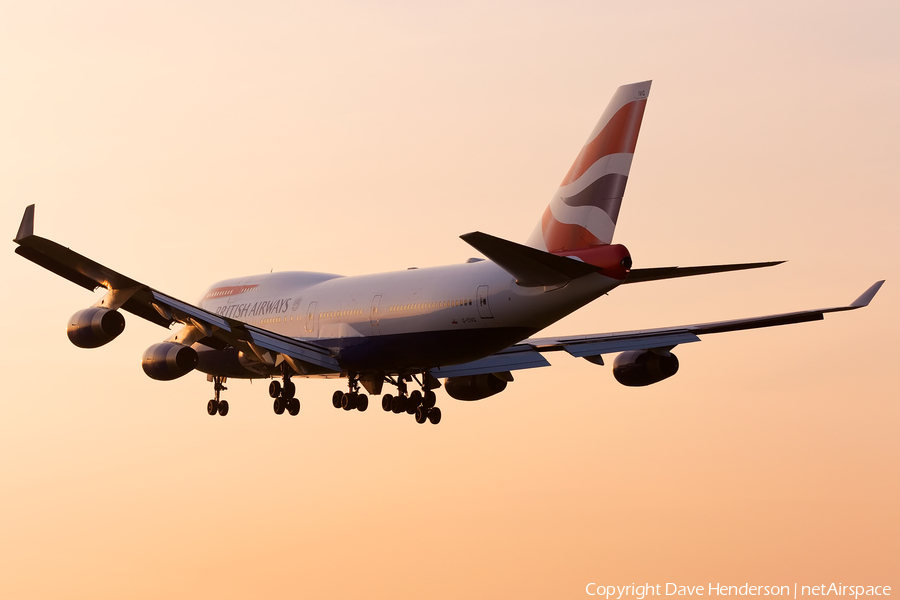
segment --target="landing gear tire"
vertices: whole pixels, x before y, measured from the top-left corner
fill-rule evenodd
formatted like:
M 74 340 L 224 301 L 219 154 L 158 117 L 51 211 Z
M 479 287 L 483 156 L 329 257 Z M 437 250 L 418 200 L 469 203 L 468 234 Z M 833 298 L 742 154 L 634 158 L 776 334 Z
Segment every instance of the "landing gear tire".
M 212 398 L 207 405 L 207 411 L 210 416 L 215 415 L 218 411 L 218 401 Z
M 273 408 L 275 414 L 280 415 L 284 413 L 286 407 L 284 401 L 279 397 L 274 399 Z
M 423 424 L 427 421 L 428 417 L 428 409 L 423 406 L 419 406 L 416 410 L 415 419 L 418 424 Z
M 409 414 L 415 414 L 417 408 L 421 405 L 422 399 L 422 394 L 417 390 L 413 390 L 415 391 L 411 392 L 406 406 L 406 412 Z
M 283 399 L 289 400 L 294 398 L 296 389 L 296 385 L 290 381 L 286 381 L 281 391 L 281 395 Z
M 364 394 L 360 394 L 357 398 L 356 403 L 356 409 L 360 412 L 366 412 L 369 403 L 368 396 Z
M 435 407 L 436 401 L 436 396 L 434 392 L 430 390 L 425 392 L 422 403 L 425 408 L 430 409 Z
M 268 392 L 271 398 L 278 398 L 281 394 L 282 387 L 279 381 L 274 380 L 269 383 Z
M 385 394 L 381 400 L 381 404 L 383 411 L 387 412 L 391 412 L 392 408 L 393 396 L 390 394 Z
M 394 414 L 399 414 L 405 411 L 406 407 L 406 399 L 403 395 L 393 397 L 392 402 L 391 409 Z
M 300 409 L 300 404 L 299 400 L 295 398 L 291 398 L 287 403 L 287 410 L 291 416 L 295 416 L 299 413 Z
M 343 395 L 341 403 L 342 408 L 346 411 L 350 411 L 356 407 L 356 394 L 351 392 Z
M 218 414 L 223 417 L 227 415 L 229 410 L 229 405 L 227 400 L 221 400 L 218 404 Z
M 342 398 L 345 392 L 338 390 L 333 393 L 332 399 L 332 403 L 334 408 L 342 408 Z
M 428 411 L 427 419 L 433 424 L 436 425 L 441 421 L 441 412 L 440 408 L 434 407 Z

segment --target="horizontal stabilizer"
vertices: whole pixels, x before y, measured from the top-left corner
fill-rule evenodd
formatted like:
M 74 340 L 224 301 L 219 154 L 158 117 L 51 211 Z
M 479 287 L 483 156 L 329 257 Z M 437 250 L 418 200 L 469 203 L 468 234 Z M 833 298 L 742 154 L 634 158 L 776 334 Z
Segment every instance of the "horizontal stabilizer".
M 480 232 L 473 232 L 459 236 L 464 240 L 496 264 L 515 277 L 518 284 L 527 287 L 558 285 L 591 273 L 596 273 L 598 269 L 586 263 L 552 254 Z
M 765 262 L 687 267 L 665 267 L 638 269 L 631 269 L 623 283 L 633 283 L 676 278 L 700 275 L 733 271 L 753 269 L 773 266 L 781 264 L 786 261 L 771 261 Z

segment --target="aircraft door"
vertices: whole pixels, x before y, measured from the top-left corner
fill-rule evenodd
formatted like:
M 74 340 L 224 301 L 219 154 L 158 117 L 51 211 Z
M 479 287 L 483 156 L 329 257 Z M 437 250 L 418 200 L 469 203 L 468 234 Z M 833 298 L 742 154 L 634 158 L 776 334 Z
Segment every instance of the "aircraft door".
M 314 337 L 316 336 L 318 315 L 316 310 L 317 306 L 317 302 L 311 302 L 308 307 L 307 312 L 307 318 L 305 327 L 307 333 Z
M 483 285 L 477 288 L 476 302 L 479 314 L 484 319 L 493 319 L 489 304 L 489 286 Z
M 370 317 L 370 325 L 373 327 L 378 327 L 380 318 L 379 311 L 379 307 L 382 296 L 377 294 L 373 299 L 371 308 Z

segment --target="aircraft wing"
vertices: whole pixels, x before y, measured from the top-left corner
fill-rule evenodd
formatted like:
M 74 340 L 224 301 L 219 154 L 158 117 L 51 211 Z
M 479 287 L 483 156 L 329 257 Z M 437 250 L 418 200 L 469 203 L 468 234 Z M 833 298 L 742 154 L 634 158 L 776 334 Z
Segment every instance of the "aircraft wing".
M 455 377 L 517 370 L 550 365 L 541 353 L 556 351 L 564 351 L 575 357 L 581 357 L 597 364 L 603 364 L 602 355 L 632 350 L 671 349 L 677 345 L 700 341 L 700 336 L 707 334 L 751 329 L 822 320 L 825 314 L 863 308 L 869 304 L 883 284 L 883 280 L 875 283 L 849 305 L 748 318 L 662 328 L 609 333 L 556 337 L 532 338 L 527 339 L 484 359 L 468 363 L 431 370 L 436 377 Z
M 170 296 L 134 280 L 50 240 L 34 235 L 34 205 L 30 205 L 26 210 L 15 240 L 19 246 L 15 253 L 91 291 L 104 287 L 109 293 L 96 305 L 111 309 L 122 309 L 161 326 L 168 327 L 177 322 L 196 328 L 202 335 L 200 341 L 214 347 L 228 344 L 256 357 L 268 364 L 277 364 L 284 359 L 298 366 L 301 372 L 326 373 L 340 373 L 342 368 L 329 350 L 316 344 L 295 339 L 233 319 L 221 316 Z

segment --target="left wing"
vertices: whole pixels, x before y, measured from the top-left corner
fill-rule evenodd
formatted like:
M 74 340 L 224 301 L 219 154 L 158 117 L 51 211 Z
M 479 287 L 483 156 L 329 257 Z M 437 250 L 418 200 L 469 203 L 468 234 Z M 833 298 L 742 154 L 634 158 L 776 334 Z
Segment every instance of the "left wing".
M 310 374 L 341 373 L 341 366 L 329 350 L 316 344 L 281 335 L 237 320 L 218 315 L 170 296 L 134 280 L 50 240 L 34 235 L 34 205 L 29 205 L 26 210 L 14 241 L 19 245 L 15 253 L 91 291 L 101 287 L 109 291 L 96 306 L 113 310 L 122 309 L 166 328 L 178 321 L 194 329 L 184 336 L 190 341 L 200 341 L 214 347 L 228 344 L 257 357 L 266 364 L 276 365 L 286 360 L 297 373 Z
M 662 328 L 621 332 L 559 337 L 530 338 L 486 358 L 468 363 L 431 370 L 436 377 L 457 377 L 538 367 L 550 365 L 540 353 L 556 351 L 565 351 L 574 357 L 581 357 L 597 364 L 603 364 L 602 355 L 632 350 L 671 349 L 680 344 L 700 341 L 700 335 L 823 320 L 824 314 L 858 309 L 868 305 L 884 283 L 883 279 L 875 283 L 855 300 L 846 306 L 809 310 L 750 318 Z

